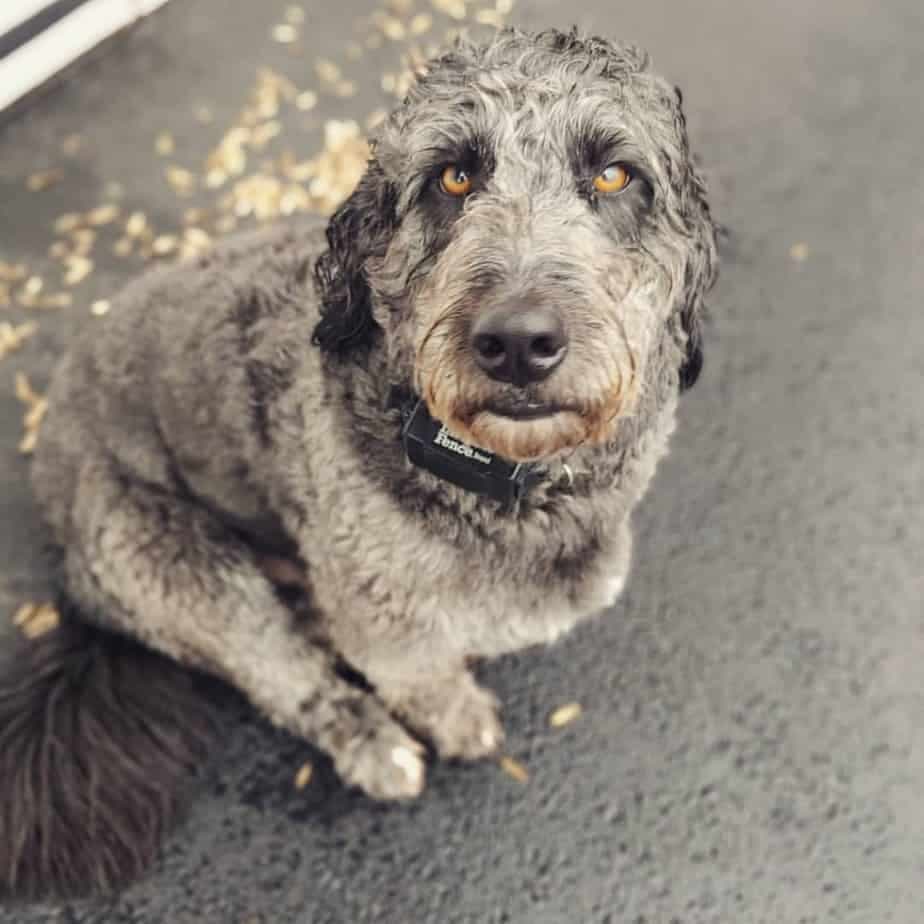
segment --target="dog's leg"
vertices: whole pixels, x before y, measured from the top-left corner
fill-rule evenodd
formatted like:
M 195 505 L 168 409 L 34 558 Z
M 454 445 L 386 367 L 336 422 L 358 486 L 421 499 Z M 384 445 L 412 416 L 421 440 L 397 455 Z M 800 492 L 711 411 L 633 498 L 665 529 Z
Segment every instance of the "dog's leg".
M 329 754 L 343 779 L 379 799 L 416 797 L 425 781 L 421 747 L 373 696 L 339 677 L 332 654 L 311 642 L 260 571 L 250 549 L 233 538 L 216 519 L 200 507 L 159 488 L 128 481 L 102 466 L 84 472 L 74 511 L 75 535 L 67 550 L 69 589 L 86 611 L 183 663 L 216 674 L 243 691 L 274 723 L 311 742 Z
M 368 670 L 380 699 L 415 731 L 432 742 L 442 757 L 474 760 L 496 754 L 504 739 L 503 727 L 498 716 L 499 703 L 495 694 L 478 685 L 469 671 L 461 665 L 454 669 L 437 671 L 423 678 L 399 679 L 382 671 Z

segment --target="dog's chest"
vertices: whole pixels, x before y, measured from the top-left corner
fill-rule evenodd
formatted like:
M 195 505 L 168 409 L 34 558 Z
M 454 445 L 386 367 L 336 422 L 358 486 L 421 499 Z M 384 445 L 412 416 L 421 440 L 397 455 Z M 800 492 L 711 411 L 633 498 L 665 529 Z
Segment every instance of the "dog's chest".
M 566 567 L 557 567 L 549 553 L 563 542 L 553 524 L 543 532 L 526 533 L 519 543 L 487 543 L 482 547 L 448 526 L 442 535 L 405 516 L 395 516 L 384 502 L 381 508 L 368 497 L 362 516 L 352 516 L 341 506 L 332 517 L 327 534 L 331 541 L 316 551 L 324 558 L 323 596 L 330 596 L 323 608 L 337 619 L 355 621 L 355 628 L 377 644 L 406 646 L 435 659 L 460 655 L 494 656 L 537 644 L 550 644 L 580 621 L 610 605 L 621 588 L 628 564 L 628 551 L 616 536 L 589 545 L 584 560 L 568 562 Z

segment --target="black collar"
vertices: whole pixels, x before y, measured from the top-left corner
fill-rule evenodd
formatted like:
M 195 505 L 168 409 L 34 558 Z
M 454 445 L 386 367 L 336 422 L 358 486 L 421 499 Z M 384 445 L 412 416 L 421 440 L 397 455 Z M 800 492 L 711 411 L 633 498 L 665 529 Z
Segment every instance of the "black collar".
M 465 490 L 492 498 L 503 503 L 513 503 L 523 498 L 533 486 L 547 476 L 547 468 L 537 463 L 516 463 L 466 443 L 451 434 L 442 423 L 431 416 L 424 401 L 406 388 L 394 387 L 391 392 L 388 407 L 400 409 L 402 423 L 400 437 L 408 459 L 415 465 Z

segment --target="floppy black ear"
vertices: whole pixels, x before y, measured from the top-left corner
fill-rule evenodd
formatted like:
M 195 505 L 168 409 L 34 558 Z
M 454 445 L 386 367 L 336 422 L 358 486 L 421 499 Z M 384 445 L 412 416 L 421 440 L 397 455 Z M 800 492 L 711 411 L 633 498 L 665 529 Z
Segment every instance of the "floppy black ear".
M 679 371 L 680 390 L 687 390 L 695 384 L 701 372 L 704 360 L 702 331 L 705 312 L 704 299 L 714 283 L 717 273 L 716 253 L 713 239 L 714 229 L 710 220 L 709 227 L 702 230 L 708 239 L 695 248 L 688 261 L 686 269 L 682 304 L 679 314 L 680 326 L 686 335 L 685 358 Z
M 690 251 L 685 269 L 683 290 L 679 307 L 679 323 L 686 336 L 686 355 L 679 372 L 680 390 L 689 389 L 697 380 L 704 364 L 702 331 L 705 314 L 705 298 L 715 283 L 718 273 L 718 261 L 716 241 L 717 227 L 711 216 L 704 182 L 693 163 L 690 153 L 685 118 L 682 108 L 682 92 L 676 87 L 675 126 L 679 135 L 681 156 L 686 166 L 680 178 L 682 210 L 691 243 Z
M 330 218 L 326 231 L 328 250 L 319 257 L 314 269 L 315 281 L 321 303 L 320 308 L 321 318 L 315 328 L 312 341 L 324 351 L 342 355 L 370 343 L 377 325 L 373 317 L 366 268 L 369 259 L 383 255 L 396 224 L 396 191 L 386 178 L 379 164 L 372 160 L 355 190 L 339 207 Z

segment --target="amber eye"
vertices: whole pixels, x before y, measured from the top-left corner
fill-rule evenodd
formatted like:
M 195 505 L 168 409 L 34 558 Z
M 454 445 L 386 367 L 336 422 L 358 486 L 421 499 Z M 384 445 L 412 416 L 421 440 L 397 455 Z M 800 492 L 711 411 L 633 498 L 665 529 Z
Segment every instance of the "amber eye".
M 456 165 L 450 165 L 443 172 L 441 176 L 441 187 L 448 194 L 455 197 L 461 197 L 466 195 L 470 192 L 472 185 L 472 180 L 468 173 Z
M 619 164 L 611 164 L 594 178 L 594 186 L 597 191 L 603 193 L 613 193 L 622 191 L 628 186 L 631 180 L 631 176 L 627 169 Z

